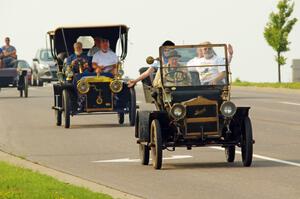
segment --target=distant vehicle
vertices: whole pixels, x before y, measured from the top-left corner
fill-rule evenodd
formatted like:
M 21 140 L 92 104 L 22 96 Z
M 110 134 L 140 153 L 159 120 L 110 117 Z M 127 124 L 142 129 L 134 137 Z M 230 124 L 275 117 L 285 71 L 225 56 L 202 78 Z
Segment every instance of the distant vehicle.
M 4 66 L 3 68 L 0 68 L 0 88 L 17 87 L 18 90 L 20 94 L 20 97 L 28 97 L 28 84 L 31 80 L 31 70 L 29 64 L 24 60 L 17 60 L 13 62 L 8 66 Z
M 241 152 L 243 165 L 247 167 L 251 165 L 253 154 L 253 138 L 251 122 L 249 115 L 249 111 L 250 107 L 236 107 L 230 98 L 231 91 L 230 86 L 230 73 L 227 56 L 227 46 L 224 44 L 213 44 L 209 45 L 166 46 L 160 47 L 160 57 L 156 60 L 160 61 L 161 66 L 159 70 L 161 85 L 156 86 L 156 80 L 153 87 L 151 78 L 143 79 L 143 85 L 146 101 L 156 105 L 156 111 L 138 111 L 136 117 L 135 132 L 135 136 L 139 145 L 140 158 L 143 165 L 149 165 L 150 150 L 151 152 L 153 167 L 160 170 L 162 164 L 163 150 L 174 151 L 178 147 L 186 147 L 189 151 L 193 147 L 219 146 L 224 148 L 227 162 L 234 162 L 236 147 L 241 147 Z M 195 57 L 196 53 L 199 48 L 210 50 L 219 61 L 211 63 L 207 62 L 195 62 L 189 65 L 188 61 Z M 173 52 L 174 56 L 168 64 L 163 65 L 163 52 Z M 147 57 L 147 64 L 153 64 L 155 59 L 152 57 Z
M 42 86 L 44 82 L 48 82 L 49 83 L 52 81 L 56 81 L 57 79 L 57 67 L 51 53 L 51 49 L 39 49 L 36 54 L 35 58 L 33 58 L 33 62 L 31 67 L 32 71 L 31 84 L 33 86 Z

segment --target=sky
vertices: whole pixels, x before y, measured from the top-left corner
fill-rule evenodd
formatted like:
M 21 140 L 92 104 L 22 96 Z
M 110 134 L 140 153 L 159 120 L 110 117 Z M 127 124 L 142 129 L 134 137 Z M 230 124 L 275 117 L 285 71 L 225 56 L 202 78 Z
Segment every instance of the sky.
M 0 36 L 0 45 L 4 44 L 4 37 L 9 36 L 12 44 L 17 48 L 18 57 L 31 63 L 37 49 L 46 47 L 46 32 L 65 25 L 82 26 L 116 24 L 125 24 L 130 27 L 129 34 L 129 40 L 128 55 L 126 59 L 124 68 L 125 74 L 133 78 L 138 77 L 138 69 L 147 65 L 145 61 L 146 57 L 150 55 L 157 57 L 159 46 L 166 40 L 171 40 L 177 44 L 198 44 L 204 41 L 210 41 L 214 43 L 231 43 L 234 49 L 234 54 L 231 66 L 233 77 L 248 81 L 265 82 L 277 82 L 277 65 L 274 59 L 275 52 L 266 42 L 263 36 L 264 28 L 272 11 L 276 11 L 277 0 L 272 0 L 176 0 L 126 0 L 87 0 L 83 1 L 43 0 L 0 0 L 0 17 L 1 21 Z M 289 37 L 291 51 L 284 54 L 288 57 L 286 65 L 282 67 L 282 81 L 291 81 L 291 71 L 292 59 L 300 59 L 300 21 L 298 21 Z M 293 17 L 300 19 L 300 2 L 296 1 Z

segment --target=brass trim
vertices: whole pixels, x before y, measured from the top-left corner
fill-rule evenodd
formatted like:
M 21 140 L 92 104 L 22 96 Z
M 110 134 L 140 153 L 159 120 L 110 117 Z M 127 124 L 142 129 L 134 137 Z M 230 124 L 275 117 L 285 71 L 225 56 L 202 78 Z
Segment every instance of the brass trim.
M 217 101 L 213 100 L 211 100 L 204 98 L 200 96 L 196 97 L 198 98 L 194 98 L 190 100 L 183 103 L 185 106 L 189 106 L 204 105 L 217 105 Z
M 191 123 L 204 122 L 218 122 L 216 117 L 208 117 L 204 118 L 187 118 L 186 121 L 187 123 Z
M 113 81 L 113 79 L 109 77 L 103 76 L 84 76 L 86 77 L 82 77 L 79 81 L 85 81 L 89 83 L 94 83 L 105 82 L 109 82 L 109 83 Z
M 114 109 L 112 108 L 90 108 L 85 110 L 87 111 L 85 112 L 97 112 L 100 111 L 98 112 L 105 111 L 111 111 Z
M 112 108 L 87 108 L 88 106 L 88 101 L 87 99 L 86 101 L 85 105 L 86 103 L 85 109 L 86 107 L 86 112 L 89 112 L 89 110 L 91 110 L 90 113 L 91 112 L 99 110 L 101 111 L 102 110 L 113 110 L 114 108 L 114 95 L 115 94 L 111 93 L 111 100 L 110 102 L 112 106 L 110 107 Z M 89 97 L 87 95 L 89 94 L 84 94 L 86 95 L 86 99 Z M 106 101 L 105 103 L 107 103 Z
M 201 136 L 202 132 L 190 132 L 192 133 L 188 133 L 187 136 Z M 204 135 L 214 135 L 218 134 L 218 132 L 204 132 Z

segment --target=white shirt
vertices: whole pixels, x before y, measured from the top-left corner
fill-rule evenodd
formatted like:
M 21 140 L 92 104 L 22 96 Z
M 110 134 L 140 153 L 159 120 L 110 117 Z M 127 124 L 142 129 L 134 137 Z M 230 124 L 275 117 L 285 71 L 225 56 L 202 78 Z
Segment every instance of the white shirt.
M 200 79 L 203 84 L 208 83 L 217 77 L 219 74 L 220 73 L 226 70 L 225 65 L 225 61 L 225 60 L 215 55 L 210 59 L 207 59 L 203 57 L 202 58 L 196 57 L 187 62 L 187 66 L 192 66 L 211 65 L 224 65 L 224 66 L 219 66 L 205 67 L 201 67 L 189 68 L 191 72 L 192 71 L 197 71 L 199 74 Z M 224 82 L 225 84 L 225 80 L 221 80 Z
M 118 60 L 118 58 L 114 52 L 109 50 L 108 52 L 104 53 L 104 52 L 100 50 L 94 54 L 92 61 L 92 63 L 95 63 L 100 66 L 109 66 L 115 64 L 117 64 Z M 107 72 L 111 70 L 112 68 L 109 67 L 104 69 L 104 72 Z

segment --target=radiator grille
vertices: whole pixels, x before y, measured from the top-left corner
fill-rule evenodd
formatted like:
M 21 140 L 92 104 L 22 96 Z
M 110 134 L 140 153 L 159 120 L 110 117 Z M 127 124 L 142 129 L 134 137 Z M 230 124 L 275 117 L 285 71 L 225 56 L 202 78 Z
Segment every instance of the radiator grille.
M 102 82 L 100 83 L 89 83 L 90 85 L 90 89 L 88 93 L 86 95 L 86 110 L 89 111 L 105 111 L 112 110 L 113 108 L 113 95 L 110 89 L 109 84 L 108 82 Z

